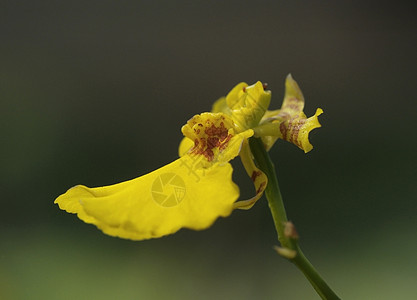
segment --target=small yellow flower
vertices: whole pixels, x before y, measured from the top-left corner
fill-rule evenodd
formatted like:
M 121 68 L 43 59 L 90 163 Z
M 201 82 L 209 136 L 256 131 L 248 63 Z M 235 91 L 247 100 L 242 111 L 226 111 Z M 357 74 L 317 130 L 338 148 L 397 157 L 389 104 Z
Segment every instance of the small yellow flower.
M 95 225 L 108 235 L 135 240 L 155 238 L 174 233 L 182 228 L 200 230 L 211 226 L 218 217 L 228 217 L 234 209 L 250 209 L 262 195 L 267 185 L 267 177 L 254 163 L 248 141 L 251 136 L 262 137 L 265 145 L 268 149 L 280 138 L 292 142 L 307 152 L 313 148 L 308 140 L 308 134 L 312 129 L 320 126 L 316 117 L 322 112 L 319 108 L 314 116 L 307 119 L 303 112 L 304 100 L 296 82 L 288 75 L 286 82 L 286 94 L 281 110 L 268 111 L 271 95 L 260 81 L 250 87 L 245 83 L 241 83 L 231 90 L 227 96 L 219 99 L 214 103 L 212 111 L 196 115 L 182 127 L 184 137 L 179 146 L 179 158 L 167 165 L 150 173 L 132 180 L 108 186 L 91 188 L 81 185 L 75 186 L 55 200 L 61 209 L 77 215 L 82 221 Z M 247 200 L 237 201 L 239 196 L 239 188 L 232 180 L 232 167 L 229 161 L 239 155 L 247 173 L 254 183 L 255 193 L 254 197 Z
M 318 116 L 323 113 L 322 109 L 318 108 L 314 116 L 307 118 L 303 111 L 304 107 L 304 97 L 296 81 L 292 77 L 290 73 L 287 77 L 285 85 L 286 89 L 283 103 L 281 109 L 266 112 L 257 128 L 254 128 L 256 137 L 262 137 L 265 146 L 268 151 L 279 138 L 291 142 L 307 153 L 312 150 L 313 147 L 310 143 L 308 137 L 310 131 L 321 126 L 318 120 Z

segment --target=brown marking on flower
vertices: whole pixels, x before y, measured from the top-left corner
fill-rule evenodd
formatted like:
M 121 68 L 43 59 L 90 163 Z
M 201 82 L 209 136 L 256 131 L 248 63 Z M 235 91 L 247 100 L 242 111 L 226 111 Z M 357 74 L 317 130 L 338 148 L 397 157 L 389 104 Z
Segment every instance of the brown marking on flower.
M 288 112 L 282 111 L 281 111 L 276 115 L 275 119 L 282 120 L 286 120 L 290 118 L 291 116 Z
M 268 88 L 268 83 L 262 83 L 263 88 L 264 90 Z
M 291 124 L 292 128 L 290 128 L 291 132 L 290 141 L 300 147 L 301 147 L 301 145 L 298 139 L 299 133 L 300 130 L 305 123 L 307 121 L 304 119 L 299 119 L 297 120 L 293 120 L 295 124 Z
M 207 120 L 207 126 L 204 131 L 207 136 L 203 137 L 199 137 L 195 139 L 194 146 L 191 152 L 195 154 L 199 154 L 204 156 L 208 161 L 212 161 L 214 158 L 214 153 L 213 149 L 218 148 L 219 151 L 224 150 L 227 146 L 229 142 L 232 137 L 232 134 L 229 134 L 228 129 L 224 125 L 222 121 L 218 127 L 213 124 L 210 120 Z M 204 127 L 200 122 L 197 126 Z M 198 135 L 200 132 L 200 128 L 196 132 Z M 221 118 L 224 120 L 224 117 Z
M 256 171 L 256 170 L 252 172 L 251 179 L 254 183 L 256 179 L 256 178 L 263 173 L 260 171 Z
M 282 109 L 295 111 L 298 112 L 302 111 L 302 109 L 304 102 L 301 100 L 295 97 L 291 97 L 293 98 L 287 98 L 289 99 L 285 100 L 285 105 L 283 105 Z
M 287 129 L 286 122 L 283 122 L 280 124 L 280 128 L 279 128 L 282 135 L 282 139 L 287 140 Z
M 290 104 L 286 105 L 286 108 L 288 108 L 292 110 L 299 111 L 300 109 L 300 105 L 297 103 L 288 103 Z
M 293 142 L 294 136 L 296 132 L 295 125 L 292 123 L 294 123 L 294 119 L 290 119 L 288 123 L 288 127 L 289 135 L 288 134 L 287 139 L 289 142 Z
M 227 146 L 232 137 L 231 133 L 230 135 L 229 133 L 228 136 L 223 140 L 219 146 L 219 150 L 224 150 Z
M 256 194 L 258 194 L 262 191 L 263 191 L 266 184 L 266 182 L 262 182 L 256 192 Z

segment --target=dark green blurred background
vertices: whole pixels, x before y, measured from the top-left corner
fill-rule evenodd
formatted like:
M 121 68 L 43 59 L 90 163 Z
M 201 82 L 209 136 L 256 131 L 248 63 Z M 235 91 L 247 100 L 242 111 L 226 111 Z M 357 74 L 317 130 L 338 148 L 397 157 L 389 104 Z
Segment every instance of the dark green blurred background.
M 265 198 L 249 211 L 236 211 L 228 219 L 219 219 L 212 228 L 201 232 L 182 230 L 177 234 L 157 240 L 135 242 L 109 237 L 71 215 L 60 211 L 52 201 L 70 187 L 80 183 L 92 186 L 110 184 L 142 175 L 176 159 L 181 126 L 194 114 L 209 110 L 213 101 L 226 93 L 238 82 L 266 81 L 273 93 L 271 108 L 279 108 L 283 97 L 285 76 L 291 72 L 300 85 L 306 99 L 306 112 L 309 117 L 320 106 L 325 112 L 320 118 L 323 127 L 310 135 L 315 150 L 306 154 L 289 144 L 280 141 L 272 151 L 289 217 L 297 226 L 304 251 L 333 288 L 343 299 L 412 299 L 417 294 L 416 185 L 416 97 L 416 11 L 398 1 L 386 6 L 347 1 L 227 1 L 66 1 L 2 1 L 0 5 L 0 80 L 1 138 L 0 299 L 255 299 L 319 299 L 299 270 L 273 252 L 272 246 L 278 244 Z M 240 184 L 243 198 L 251 196 L 252 188 L 236 159 L 235 181 Z

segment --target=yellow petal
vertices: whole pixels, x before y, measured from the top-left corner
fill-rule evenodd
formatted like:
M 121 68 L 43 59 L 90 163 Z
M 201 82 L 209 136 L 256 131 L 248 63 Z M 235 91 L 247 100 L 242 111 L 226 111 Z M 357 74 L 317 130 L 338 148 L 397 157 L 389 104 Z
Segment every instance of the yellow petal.
M 199 167 L 206 168 L 217 162 L 224 163 L 229 161 L 238 155 L 243 141 L 253 135 L 253 131 L 251 129 L 241 132 L 236 131 L 236 127 L 232 119 L 227 115 L 223 113 L 201 113 L 203 114 L 196 115 L 191 119 L 182 128 L 183 134 L 192 141 L 194 141 L 194 146 L 189 150 L 188 154 L 197 158 L 200 163 Z M 183 141 L 184 145 L 180 147 L 180 154 L 188 146 Z
M 240 83 L 231 90 L 226 97 L 227 104 L 231 111 L 231 116 L 238 128 L 238 131 L 243 131 L 247 129 L 252 128 L 258 125 L 264 114 L 267 110 L 269 106 L 271 97 L 271 91 L 265 91 L 262 83 L 258 81 L 258 82 L 251 86 L 249 86 L 245 83 Z
M 250 87 L 245 83 L 240 83 L 233 88 L 228 94 L 227 97 L 222 97 L 215 101 L 212 107 L 211 113 L 221 113 L 223 117 L 227 115 L 226 128 L 228 129 L 233 127 L 233 132 L 237 134 L 237 133 L 245 131 L 258 124 L 269 105 L 271 95 L 270 91 L 264 91 L 264 87 L 260 81 Z M 197 136 L 192 131 L 182 128 L 183 132 L 186 136 L 180 143 L 178 151 L 180 156 L 186 155 L 193 146 Z M 186 126 L 193 120 L 196 121 L 197 116 L 195 116 L 188 122 Z M 206 117 L 207 113 L 200 115 Z M 217 118 L 212 114 L 213 118 Z M 199 128 L 195 128 L 196 132 Z M 210 161 L 213 159 L 208 157 Z M 192 124 L 191 127 L 195 125 L 196 124 Z
M 309 134 L 312 130 L 321 126 L 317 117 L 323 113 L 323 109 L 318 108 L 313 116 L 308 119 L 302 111 L 299 115 L 287 120 L 281 121 L 276 120 L 262 125 L 256 128 L 254 128 L 255 136 L 262 137 L 262 140 L 267 150 L 269 150 L 278 138 L 285 140 L 294 144 L 306 153 L 312 150 L 313 147 L 309 141 Z
M 226 217 L 232 212 L 234 203 L 239 195 L 239 190 L 232 180 L 232 168 L 229 163 L 215 164 L 206 169 L 195 168 L 195 159 L 188 154 L 181 158 L 155 171 L 132 180 L 109 186 L 93 188 L 89 188 L 81 185 L 73 187 L 55 200 L 61 209 L 71 213 L 76 213 L 81 220 L 95 225 L 108 235 L 135 240 L 155 238 L 174 233 L 181 228 L 188 228 L 198 230 L 207 228 L 219 217 Z
M 307 119 L 304 114 L 297 118 L 293 118 L 284 122 L 280 124 L 280 128 L 281 138 L 294 144 L 304 151 L 306 153 L 314 149 L 308 139 L 310 131 L 321 126 L 318 120 L 318 116 L 323 113 L 323 109 L 318 108 L 313 116 Z
M 285 86 L 285 94 L 282 106 L 281 111 L 293 116 L 298 113 L 303 111 L 305 101 L 302 92 L 297 83 L 293 78 L 291 74 L 289 74 L 286 79 Z
M 247 141 L 245 141 L 242 147 L 240 154 L 241 160 L 243 164 L 248 175 L 251 179 L 254 184 L 256 195 L 250 199 L 246 200 L 242 200 L 234 203 L 234 208 L 243 209 L 247 210 L 251 208 L 261 197 L 267 185 L 268 181 L 266 174 L 256 167 L 255 163 L 254 163 L 252 154 L 249 145 Z
M 229 107 L 228 106 L 226 101 L 226 97 L 222 97 L 217 100 L 216 100 L 212 106 L 212 108 L 211 112 L 216 113 L 221 112 L 230 115 L 231 112 Z
M 228 94 L 226 97 L 226 103 L 229 108 L 232 109 L 240 108 L 244 103 L 242 103 L 242 98 L 245 94 L 244 92 L 248 84 L 244 82 L 240 82 L 242 83 L 237 84 Z
M 307 118 L 303 111 L 304 107 L 304 97 L 296 81 L 292 77 L 290 73 L 286 78 L 285 87 L 285 94 L 283 103 L 281 109 L 273 111 L 267 111 L 262 120 L 260 126 L 254 128 L 255 136 L 262 137 L 262 140 L 267 150 L 271 148 L 277 139 L 281 138 L 294 144 L 306 152 L 310 151 L 313 147 L 310 143 L 308 137 L 310 131 L 321 126 L 317 118 L 323 111 L 322 109 L 318 108 L 314 116 Z
M 214 113 L 224 113 L 228 115 L 231 113 L 230 109 L 227 105 L 226 101 L 226 97 L 222 97 L 217 100 L 213 104 L 211 112 Z M 180 157 L 186 154 L 193 147 L 194 143 L 194 141 L 186 137 L 185 137 L 181 140 L 178 151 Z
M 184 137 L 181 141 L 179 146 L 178 153 L 180 157 L 181 157 L 188 153 L 193 146 L 194 145 L 194 141 L 186 137 Z

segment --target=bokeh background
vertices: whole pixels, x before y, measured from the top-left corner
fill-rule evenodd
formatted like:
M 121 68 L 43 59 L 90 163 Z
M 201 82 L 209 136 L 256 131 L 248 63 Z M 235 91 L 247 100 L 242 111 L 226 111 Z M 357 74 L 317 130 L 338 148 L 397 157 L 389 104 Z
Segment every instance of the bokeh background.
M 320 118 L 323 127 L 310 135 L 315 150 L 306 155 L 292 145 L 280 141 L 270 153 L 276 165 L 289 217 L 297 226 L 305 253 L 338 294 L 345 299 L 415 299 L 417 294 L 416 185 L 416 78 L 416 13 L 407 3 L 371 4 L 355 1 L 4 1 L 0 5 L 0 92 L 1 138 L 0 299 L 320 299 L 295 267 L 275 253 L 272 248 L 278 242 L 265 198 L 249 211 L 236 211 L 229 218 L 219 219 L 211 229 L 200 232 L 185 230 L 163 239 L 135 242 L 109 237 L 71 215 L 60 211 L 52 201 L 74 184 L 97 186 L 123 181 L 146 173 L 176 159 L 181 126 L 194 114 L 209 110 L 213 101 L 226 93 L 238 82 L 266 81 L 273 93 L 271 108 L 279 108 L 283 97 L 285 76 L 291 72 L 307 98 L 305 111 L 310 117 L 318 106 L 326 111 Z M 236 159 L 235 181 L 239 183 L 243 198 L 251 196 L 252 188 Z

